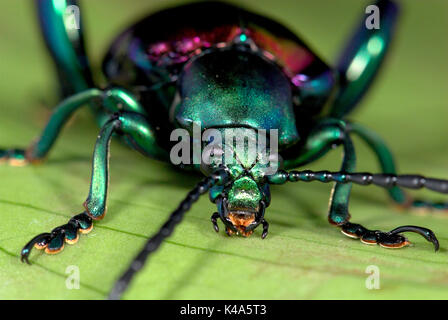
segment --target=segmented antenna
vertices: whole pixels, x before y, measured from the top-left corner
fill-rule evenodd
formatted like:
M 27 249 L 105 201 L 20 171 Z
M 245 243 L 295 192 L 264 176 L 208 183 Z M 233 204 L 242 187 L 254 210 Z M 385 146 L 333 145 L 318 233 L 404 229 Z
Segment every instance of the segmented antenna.
M 428 178 L 418 175 L 406 175 L 384 174 L 360 173 L 331 172 L 327 171 L 317 171 L 317 172 L 308 170 L 300 171 L 291 171 L 289 172 L 282 170 L 267 178 L 269 183 L 274 184 L 283 184 L 287 182 L 294 182 L 301 181 L 305 182 L 318 181 L 326 183 L 330 182 L 349 183 L 353 183 L 361 185 L 368 185 L 373 184 L 385 188 L 391 188 L 395 186 L 412 189 L 426 188 L 439 193 L 448 193 L 448 180 Z
M 176 225 L 180 223 L 185 215 L 189 210 L 194 202 L 198 200 L 200 196 L 207 192 L 212 186 L 223 184 L 228 181 L 229 175 L 225 169 L 220 169 L 197 184 L 195 188 L 189 192 L 185 199 L 180 204 L 177 209 L 173 212 L 169 218 L 156 234 L 149 239 L 146 244 L 130 265 L 127 270 L 114 285 L 114 287 L 110 293 L 108 299 L 114 300 L 119 299 L 130 283 L 135 275 L 144 265 L 149 255 L 157 250 L 160 246 L 165 238 L 169 237 L 175 229 Z

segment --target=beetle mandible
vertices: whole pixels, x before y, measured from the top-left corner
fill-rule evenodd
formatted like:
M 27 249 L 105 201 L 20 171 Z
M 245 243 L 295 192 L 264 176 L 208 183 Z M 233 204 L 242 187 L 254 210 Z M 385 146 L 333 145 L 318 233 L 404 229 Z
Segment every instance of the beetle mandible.
M 40 137 L 26 149 L 0 149 L 0 162 L 19 166 L 40 161 L 47 155 L 64 125 L 75 111 L 84 106 L 90 106 L 101 129 L 94 148 L 90 190 L 84 205 L 84 211 L 50 232 L 37 235 L 24 246 L 21 253 L 22 261 L 27 262 L 33 246 L 51 254 L 61 252 L 65 242 L 74 244 L 81 234 L 92 230 L 94 220 L 101 220 L 105 216 L 108 181 L 109 142 L 114 134 L 133 149 L 152 158 L 168 162 L 173 143 L 169 136 L 174 129 L 181 128 L 192 134 L 194 124 L 199 123 L 203 131 L 213 129 L 220 132 L 230 128 L 252 130 L 257 140 L 261 131 L 277 130 L 278 135 L 278 155 L 266 141 L 263 150 L 281 164 L 280 170 L 268 173 L 258 154 L 253 162 L 247 161 L 248 149 L 237 150 L 228 145 L 219 146 L 210 139 L 201 142 L 205 151 L 201 162 L 183 166 L 203 173 L 206 177 L 191 191 L 156 234 L 151 237 L 112 290 L 109 298 L 119 298 L 146 260 L 172 232 L 200 195 L 207 193 L 218 210 L 210 216 L 215 231 L 219 232 L 218 219 L 224 224 L 227 233 L 248 236 L 261 224 L 263 239 L 267 236 L 269 226 L 264 213 L 270 202 L 269 185 L 290 182 L 335 182 L 330 200 L 328 220 L 346 235 L 368 244 L 378 244 L 387 248 L 401 248 L 410 243 L 401 233 L 416 231 L 439 248 L 438 240 L 431 230 L 415 226 L 402 226 L 387 232 L 372 230 L 350 221 L 348 206 L 352 183 L 363 185 L 373 184 L 386 188 L 391 198 L 400 206 L 447 210 L 448 204 L 413 199 L 401 188 L 427 188 L 437 192 L 448 193 L 448 181 L 423 177 L 419 175 L 397 175 L 392 155 L 381 138 L 367 128 L 346 119 L 372 83 L 388 50 L 398 12 L 397 6 L 392 1 L 380 0 L 374 4 L 380 9 L 380 29 L 367 29 L 363 20 L 334 69 L 326 64 L 297 36 L 281 24 L 233 5 L 218 2 L 189 4 L 160 11 L 143 19 L 120 34 L 112 44 L 103 62 L 103 71 L 109 84 L 104 87 L 95 84 L 84 47 L 82 19 L 76 20 L 77 28 L 71 28 L 64 17 L 64 9 L 77 5 L 77 1 L 36 0 L 41 30 L 57 69 L 63 100 L 55 109 Z M 364 140 L 380 160 L 382 174 L 355 173 L 356 158 L 351 135 L 357 135 Z M 299 167 L 303 167 L 325 155 L 333 146 L 342 146 L 344 155 L 340 172 L 286 171 Z M 219 159 L 229 147 L 232 155 L 225 163 Z M 364 64 L 354 66 L 361 56 Z

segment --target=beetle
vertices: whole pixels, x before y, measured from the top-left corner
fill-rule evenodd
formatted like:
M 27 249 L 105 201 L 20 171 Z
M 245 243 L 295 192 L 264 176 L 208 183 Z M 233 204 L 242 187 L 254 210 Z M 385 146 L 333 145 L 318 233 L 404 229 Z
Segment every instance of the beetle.
M 260 141 L 261 133 L 270 130 L 279 134 L 273 142 L 263 142 L 263 153 L 258 149 L 253 160 L 248 162 L 249 148 L 237 149 L 226 143 L 220 146 L 213 138 L 194 141 L 205 149 L 199 162 L 177 164 L 185 168 L 202 172 L 206 177 L 192 189 L 156 234 L 150 238 L 111 291 L 109 298 L 119 298 L 149 257 L 173 231 L 200 196 L 207 192 L 218 210 L 210 216 L 213 228 L 219 232 L 218 219 L 222 222 L 228 235 L 250 236 L 259 225 L 263 227 L 262 238 L 267 236 L 269 225 L 264 216 L 270 201 L 270 185 L 291 182 L 335 182 L 330 201 L 328 218 L 330 223 L 340 228 L 343 234 L 367 244 L 378 244 L 386 248 L 400 248 L 411 244 L 401 233 L 416 232 L 434 244 L 436 251 L 440 244 L 431 229 L 415 226 L 400 226 L 388 232 L 372 230 L 350 221 L 348 208 L 351 183 L 384 187 L 394 201 L 405 208 L 448 209 L 448 203 L 412 199 L 402 188 L 425 188 L 442 193 L 448 193 L 448 181 L 415 175 L 397 175 L 392 155 L 381 138 L 369 129 L 346 119 L 371 85 L 384 59 L 391 40 L 398 10 L 393 1 L 379 0 L 374 4 L 380 9 L 380 29 L 366 29 L 363 19 L 334 69 L 325 63 L 298 37 L 284 26 L 270 19 L 229 4 L 218 2 L 193 3 L 163 10 L 146 17 L 124 31 L 113 42 L 103 61 L 103 71 L 109 85 L 102 87 L 95 85 L 84 46 L 82 19 L 75 28 L 67 22 L 65 12 L 77 5 L 77 1 L 36 0 L 41 29 L 47 46 L 54 60 L 64 99 L 55 109 L 40 137 L 26 149 L 0 149 L 0 162 L 20 166 L 41 161 L 47 155 L 64 125 L 75 111 L 84 106 L 90 106 L 101 129 L 94 148 L 90 190 L 82 213 L 75 215 L 65 224 L 31 239 L 21 251 L 21 260 L 26 263 L 33 247 L 51 254 L 61 252 L 65 243 L 76 244 L 80 233 L 88 233 L 93 227 L 93 220 L 102 220 L 106 211 L 110 141 L 114 135 L 141 154 L 163 161 L 169 161 L 174 143 L 171 138 L 173 130 L 181 128 L 192 134 L 196 123 L 201 125 L 201 133 L 214 129 L 218 133 L 228 129 L 245 129 L 255 132 L 255 140 Z M 377 174 L 355 172 L 356 157 L 351 135 L 357 135 L 366 142 L 379 159 L 382 172 Z M 322 157 L 335 146 L 342 146 L 344 155 L 340 171 L 293 171 Z M 266 155 L 280 165 L 280 170 L 268 172 L 262 158 Z

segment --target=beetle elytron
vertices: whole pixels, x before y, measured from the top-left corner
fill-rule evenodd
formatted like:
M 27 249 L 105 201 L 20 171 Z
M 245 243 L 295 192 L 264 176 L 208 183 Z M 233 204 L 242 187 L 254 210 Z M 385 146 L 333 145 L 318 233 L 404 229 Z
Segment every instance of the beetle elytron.
M 349 43 L 336 68 L 330 68 L 297 37 L 285 27 L 269 19 L 228 4 L 220 3 L 195 3 L 161 11 L 140 21 L 117 37 L 104 59 L 103 70 L 108 82 L 106 87 L 95 86 L 83 43 L 82 20 L 78 29 L 70 28 L 64 19 L 65 9 L 77 2 L 69 0 L 37 0 L 37 6 L 44 39 L 56 65 L 64 99 L 56 108 L 41 136 L 27 149 L 0 149 L 0 160 L 11 165 L 22 165 L 39 161 L 45 157 L 70 116 L 83 105 L 90 105 L 101 128 L 94 150 L 90 190 L 82 213 L 71 218 L 68 223 L 33 238 L 21 251 L 22 261 L 27 261 L 32 248 L 44 249 L 48 253 L 56 253 L 63 249 L 64 243 L 76 243 L 80 233 L 90 232 L 94 220 L 101 220 L 105 214 L 108 180 L 108 158 L 110 137 L 117 135 L 132 148 L 152 158 L 168 161 L 171 146 L 170 133 L 175 127 L 191 130 L 193 123 L 200 123 L 203 129 L 250 128 L 256 130 L 278 129 L 279 154 L 284 168 L 268 176 L 257 162 L 248 166 L 242 159 L 245 155 L 236 153 L 232 163 L 190 165 L 193 169 L 202 171 L 206 176 L 187 196 L 162 227 L 147 243 L 112 290 L 109 298 L 118 298 L 147 259 L 171 233 L 200 195 L 209 192 L 211 201 L 217 205 L 217 211 L 210 219 L 218 232 L 218 219 L 222 220 L 228 234 L 250 235 L 257 226 L 263 225 L 262 238 L 266 237 L 269 228 L 264 213 L 270 202 L 269 185 L 300 181 L 336 182 L 331 195 L 328 218 L 331 224 L 338 226 L 344 234 L 368 244 L 377 244 L 389 248 L 405 247 L 410 242 L 400 233 L 413 232 L 421 234 L 438 249 L 438 240 L 430 229 L 413 226 L 401 226 L 389 232 L 369 229 L 349 221 L 348 203 L 352 182 L 363 185 L 374 184 L 385 188 L 396 203 L 405 207 L 448 209 L 448 204 L 414 200 L 400 188 L 425 188 L 448 194 L 448 181 L 412 175 L 396 175 L 392 154 L 376 134 L 357 124 L 345 120 L 346 115 L 353 109 L 371 84 L 383 60 L 390 42 L 397 14 L 397 7 L 393 2 L 379 0 L 376 4 L 380 10 L 380 29 L 368 30 L 363 22 Z M 355 153 L 351 138 L 352 134 L 360 136 L 379 158 L 382 174 L 355 173 Z M 340 172 L 284 171 L 305 165 L 323 156 L 335 145 L 343 146 L 344 156 Z

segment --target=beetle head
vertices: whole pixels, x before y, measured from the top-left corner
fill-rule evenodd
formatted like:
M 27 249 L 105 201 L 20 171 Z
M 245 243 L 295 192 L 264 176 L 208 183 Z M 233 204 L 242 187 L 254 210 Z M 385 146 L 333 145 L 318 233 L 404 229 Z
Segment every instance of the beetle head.
M 266 180 L 266 174 L 269 164 L 265 161 L 260 161 L 262 154 L 256 154 L 253 161 L 248 161 L 248 148 L 237 149 L 224 145 L 221 147 L 216 145 L 204 152 L 203 160 L 211 160 L 207 158 L 214 155 L 214 160 L 208 161 L 200 167 L 205 174 L 219 167 L 225 167 L 229 173 L 230 177 L 229 181 L 224 185 L 216 186 L 210 189 L 210 200 L 217 204 L 218 213 L 220 218 L 225 225 L 228 234 L 238 234 L 246 237 L 251 235 L 256 227 L 264 221 L 265 208 L 270 204 L 270 196 L 269 185 Z M 216 159 L 221 160 L 216 163 Z
M 228 234 L 239 234 L 246 237 L 250 236 L 263 219 L 267 201 L 269 201 L 269 187 L 266 183 L 264 190 L 260 190 L 259 185 L 250 177 L 245 175 L 232 182 L 220 195 L 216 202 L 218 208 L 218 212 L 221 219 L 226 226 Z

